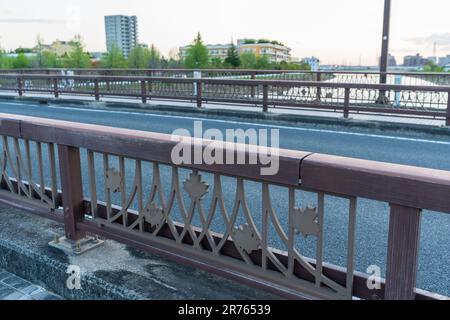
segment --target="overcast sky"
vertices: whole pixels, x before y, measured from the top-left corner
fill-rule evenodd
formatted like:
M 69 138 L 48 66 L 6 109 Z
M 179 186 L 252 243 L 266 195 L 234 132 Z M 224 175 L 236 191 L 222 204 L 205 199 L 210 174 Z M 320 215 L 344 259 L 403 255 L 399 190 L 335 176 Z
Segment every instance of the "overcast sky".
M 62 40 L 71 39 L 76 33 L 81 35 L 89 51 L 105 51 L 104 15 L 113 14 L 138 15 L 140 42 L 153 43 L 166 55 L 174 48 L 191 42 L 197 31 L 201 32 L 206 43 L 227 43 L 233 38 L 268 38 L 281 41 L 293 49 L 293 55 L 300 57 L 315 55 L 326 64 L 375 64 L 381 45 L 382 16 L 384 0 L 161 0 L 0 0 L 0 47 L 7 49 L 34 46 L 38 34 L 48 43 L 57 38 Z M 450 0 L 392 0 L 391 51 L 400 61 L 402 56 L 419 52 L 426 56 L 431 56 L 433 52 L 433 43 L 437 42 L 437 55 L 450 54 Z

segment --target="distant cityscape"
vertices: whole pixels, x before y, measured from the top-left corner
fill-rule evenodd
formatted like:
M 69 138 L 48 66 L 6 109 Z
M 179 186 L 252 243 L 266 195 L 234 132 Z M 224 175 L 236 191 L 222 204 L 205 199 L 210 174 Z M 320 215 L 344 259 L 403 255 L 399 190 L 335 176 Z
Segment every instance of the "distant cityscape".
M 120 51 L 126 60 L 134 48 L 139 47 L 148 48 L 148 45 L 139 42 L 139 35 L 138 20 L 137 16 L 116 15 L 104 16 L 105 34 L 107 52 L 89 52 L 90 57 L 93 64 L 100 62 L 104 55 L 115 47 Z M 237 39 L 235 47 L 239 55 L 246 53 L 252 53 L 257 57 L 264 56 L 271 63 L 279 63 L 284 62 L 292 64 L 308 64 L 312 70 L 340 68 L 350 66 L 321 66 L 318 58 L 314 57 L 298 58 L 291 55 L 292 49 L 288 46 L 279 41 L 263 38 L 256 39 L 250 38 Z M 450 71 L 450 54 L 439 57 L 435 55 L 430 57 L 423 57 L 419 52 L 415 55 L 410 55 L 404 56 L 401 62 L 394 56 L 389 53 L 388 60 L 388 68 L 401 68 L 413 70 L 420 70 L 425 66 L 430 64 L 439 67 L 444 71 Z M 74 49 L 71 41 L 57 39 L 50 44 L 46 44 L 40 43 L 33 48 L 28 49 L 24 48 L 19 48 L 12 52 L 7 53 L 7 56 L 14 58 L 22 53 L 29 58 L 35 57 L 38 52 L 47 51 L 52 53 L 59 57 L 68 56 Z M 229 51 L 232 45 L 231 40 L 230 43 L 222 44 L 205 44 L 211 61 L 215 59 L 223 62 L 226 58 Z M 191 44 L 186 44 L 179 47 L 177 54 L 178 60 L 183 61 L 187 55 Z M 369 68 L 373 67 L 354 66 L 355 69 L 362 68 Z

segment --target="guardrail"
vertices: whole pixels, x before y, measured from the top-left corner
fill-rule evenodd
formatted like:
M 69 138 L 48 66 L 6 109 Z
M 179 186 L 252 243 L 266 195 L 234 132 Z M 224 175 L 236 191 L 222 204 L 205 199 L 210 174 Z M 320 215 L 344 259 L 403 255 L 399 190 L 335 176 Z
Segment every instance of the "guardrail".
M 170 135 L 22 116 L 0 114 L 0 134 L 2 138 L 0 201 L 28 210 L 33 213 L 64 223 L 67 237 L 76 242 L 88 233 L 102 236 L 249 284 L 289 298 L 378 299 L 436 299 L 445 297 L 415 289 L 422 209 L 450 213 L 450 172 L 288 150 L 279 150 L 280 171 L 274 176 L 260 175 L 260 165 L 243 165 L 203 164 L 176 166 L 171 159 L 172 149 L 177 142 Z M 390 205 L 390 215 L 386 280 L 381 282 L 379 289 L 369 289 L 367 284 L 368 275 L 355 271 L 355 227 L 357 220 L 358 202 L 360 198 L 377 200 Z M 324 215 L 332 199 L 338 199 L 346 205 L 339 205 L 339 216 L 348 216 L 345 240 L 346 256 L 341 267 L 324 262 L 324 241 L 327 231 L 324 227 Z M 303 236 L 315 241 L 315 256 L 305 256 Z M 252 155 L 249 150 L 236 149 L 236 144 L 227 144 L 224 150 L 246 158 Z M 193 149 L 207 147 L 211 141 L 194 140 L 186 145 Z M 316 205 L 306 207 L 297 201 L 307 198 Z M 273 205 L 275 191 L 277 204 Z M 374 216 L 383 212 L 371 212 Z
M 381 73 L 377 71 L 318 71 L 296 70 L 263 70 L 241 69 L 139 69 L 106 69 L 102 68 L 70 69 L 40 69 L 31 68 L 27 69 L 0 69 L 0 74 L 36 74 L 59 75 L 70 75 L 91 76 L 95 75 L 112 76 L 139 76 L 158 77 L 209 78 L 232 79 L 253 79 L 315 81 L 346 83 L 373 84 L 380 84 L 380 76 L 384 75 L 388 84 L 415 85 L 438 85 L 446 86 L 450 85 L 450 72 L 391 72 Z
M 80 95 L 91 96 L 98 100 L 102 97 L 130 97 L 140 98 L 144 104 L 150 99 L 194 101 L 199 108 L 204 103 L 234 104 L 261 107 L 264 112 L 272 108 L 317 110 L 331 112 L 342 112 L 345 119 L 352 113 L 360 113 L 378 115 L 394 115 L 408 117 L 425 117 L 445 120 L 446 125 L 450 125 L 450 86 L 415 86 L 368 84 L 303 81 L 269 80 L 238 80 L 203 78 L 199 79 L 179 78 L 131 77 L 87 76 L 10 75 L 0 75 L 0 91 L 15 91 L 21 96 L 25 93 L 52 94 L 56 97 L 63 95 Z

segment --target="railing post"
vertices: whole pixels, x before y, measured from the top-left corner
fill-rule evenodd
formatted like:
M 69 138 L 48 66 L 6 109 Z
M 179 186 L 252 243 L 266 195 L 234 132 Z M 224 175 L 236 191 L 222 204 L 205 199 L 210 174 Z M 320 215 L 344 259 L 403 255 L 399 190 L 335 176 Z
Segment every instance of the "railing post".
M 197 107 L 200 108 L 202 107 L 202 82 L 201 80 L 197 80 L 196 83 L 196 95 Z
M 147 81 L 143 80 L 141 82 L 141 94 L 142 102 L 144 105 L 147 101 L 147 87 L 146 82 Z
M 53 78 L 53 89 L 54 97 L 57 98 L 59 97 L 58 86 L 58 80 L 57 78 Z
M 153 82 L 151 78 L 154 77 L 154 74 L 152 70 L 149 74 L 150 80 L 148 82 L 148 91 L 151 96 L 153 90 L 153 86 L 152 82 Z M 148 98 L 151 99 L 151 97 Z
M 421 209 L 413 208 L 391 204 L 390 209 L 389 236 L 388 242 L 387 263 L 386 277 L 385 300 L 411 300 L 415 298 L 415 292 L 418 255 L 420 231 Z
M 316 99 L 316 101 L 319 102 L 321 101 L 321 88 L 319 85 L 317 88 Z M 316 76 L 316 80 L 317 82 L 321 82 L 321 73 L 317 71 Z
M 263 85 L 263 112 L 268 112 L 268 94 L 269 88 L 267 84 Z
M 349 116 L 350 98 L 350 88 L 345 88 L 344 108 L 344 118 L 348 118 Z
M 77 241 L 84 237 L 86 233 L 77 230 L 76 224 L 84 219 L 84 212 L 81 168 L 80 157 L 80 152 L 78 148 L 62 145 L 58 145 L 58 151 L 62 193 L 62 199 L 64 210 L 64 222 L 66 238 Z
M 254 98 L 255 96 L 255 87 L 253 86 L 251 86 L 251 97 Z M 251 74 L 251 80 L 255 80 L 256 78 L 256 74 L 257 73 L 253 72 Z
M 448 92 L 447 99 L 447 103 L 446 120 L 446 126 L 450 126 L 450 92 Z
M 23 96 L 23 79 L 22 77 L 18 77 L 17 80 L 18 93 L 20 97 Z
M 99 82 L 98 79 L 96 79 L 94 80 L 95 92 L 95 100 L 98 101 L 100 100 L 99 86 Z

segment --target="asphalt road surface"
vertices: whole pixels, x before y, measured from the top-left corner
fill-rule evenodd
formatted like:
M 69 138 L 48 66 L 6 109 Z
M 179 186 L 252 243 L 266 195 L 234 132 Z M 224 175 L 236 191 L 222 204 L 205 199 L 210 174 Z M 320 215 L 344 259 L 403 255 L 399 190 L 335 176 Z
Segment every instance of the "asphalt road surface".
M 361 129 L 357 130 L 341 127 L 324 127 L 292 126 L 288 124 L 270 124 L 262 122 L 254 122 L 250 119 L 236 122 L 217 118 L 209 119 L 165 113 L 144 113 L 114 110 L 81 109 L 74 105 L 47 105 L 10 101 L 0 101 L 0 112 L 63 120 L 166 133 L 182 128 L 193 132 L 194 121 L 202 121 L 203 129 L 216 128 L 223 132 L 227 129 L 253 129 L 275 128 L 280 130 L 280 147 L 285 148 L 403 164 L 446 170 L 450 170 L 450 137 L 440 137 L 418 133 L 370 131 Z M 450 241 L 448 236 L 450 229 L 450 215 L 424 211 L 422 222 L 418 280 L 418 287 L 450 296 Z M 383 275 L 386 257 L 388 220 L 388 205 L 374 201 L 359 199 L 357 209 L 356 260 L 356 269 L 365 272 L 370 265 L 380 265 Z M 325 242 L 324 247 L 325 261 L 345 266 L 348 210 L 348 201 L 327 196 L 325 206 Z M 286 221 L 286 209 L 287 191 L 281 188 L 272 188 L 271 192 L 273 205 L 285 227 Z M 261 212 L 258 196 L 261 192 L 261 186 L 255 183 L 249 183 L 246 192 L 249 199 L 249 205 L 256 219 L 256 212 Z M 314 242 L 312 238 L 299 237 L 297 244 L 304 255 L 314 257 Z M 316 198 L 310 194 L 303 194 L 298 197 L 299 206 L 310 204 L 315 205 Z M 235 191 L 235 185 L 230 181 L 224 181 L 224 191 L 231 193 Z M 231 207 L 233 199 L 227 199 L 227 205 Z M 279 244 L 275 236 L 270 241 Z M 162 177 L 170 178 L 165 172 Z M 204 179 L 211 184 L 209 178 Z M 127 180 L 133 177 L 131 173 Z

